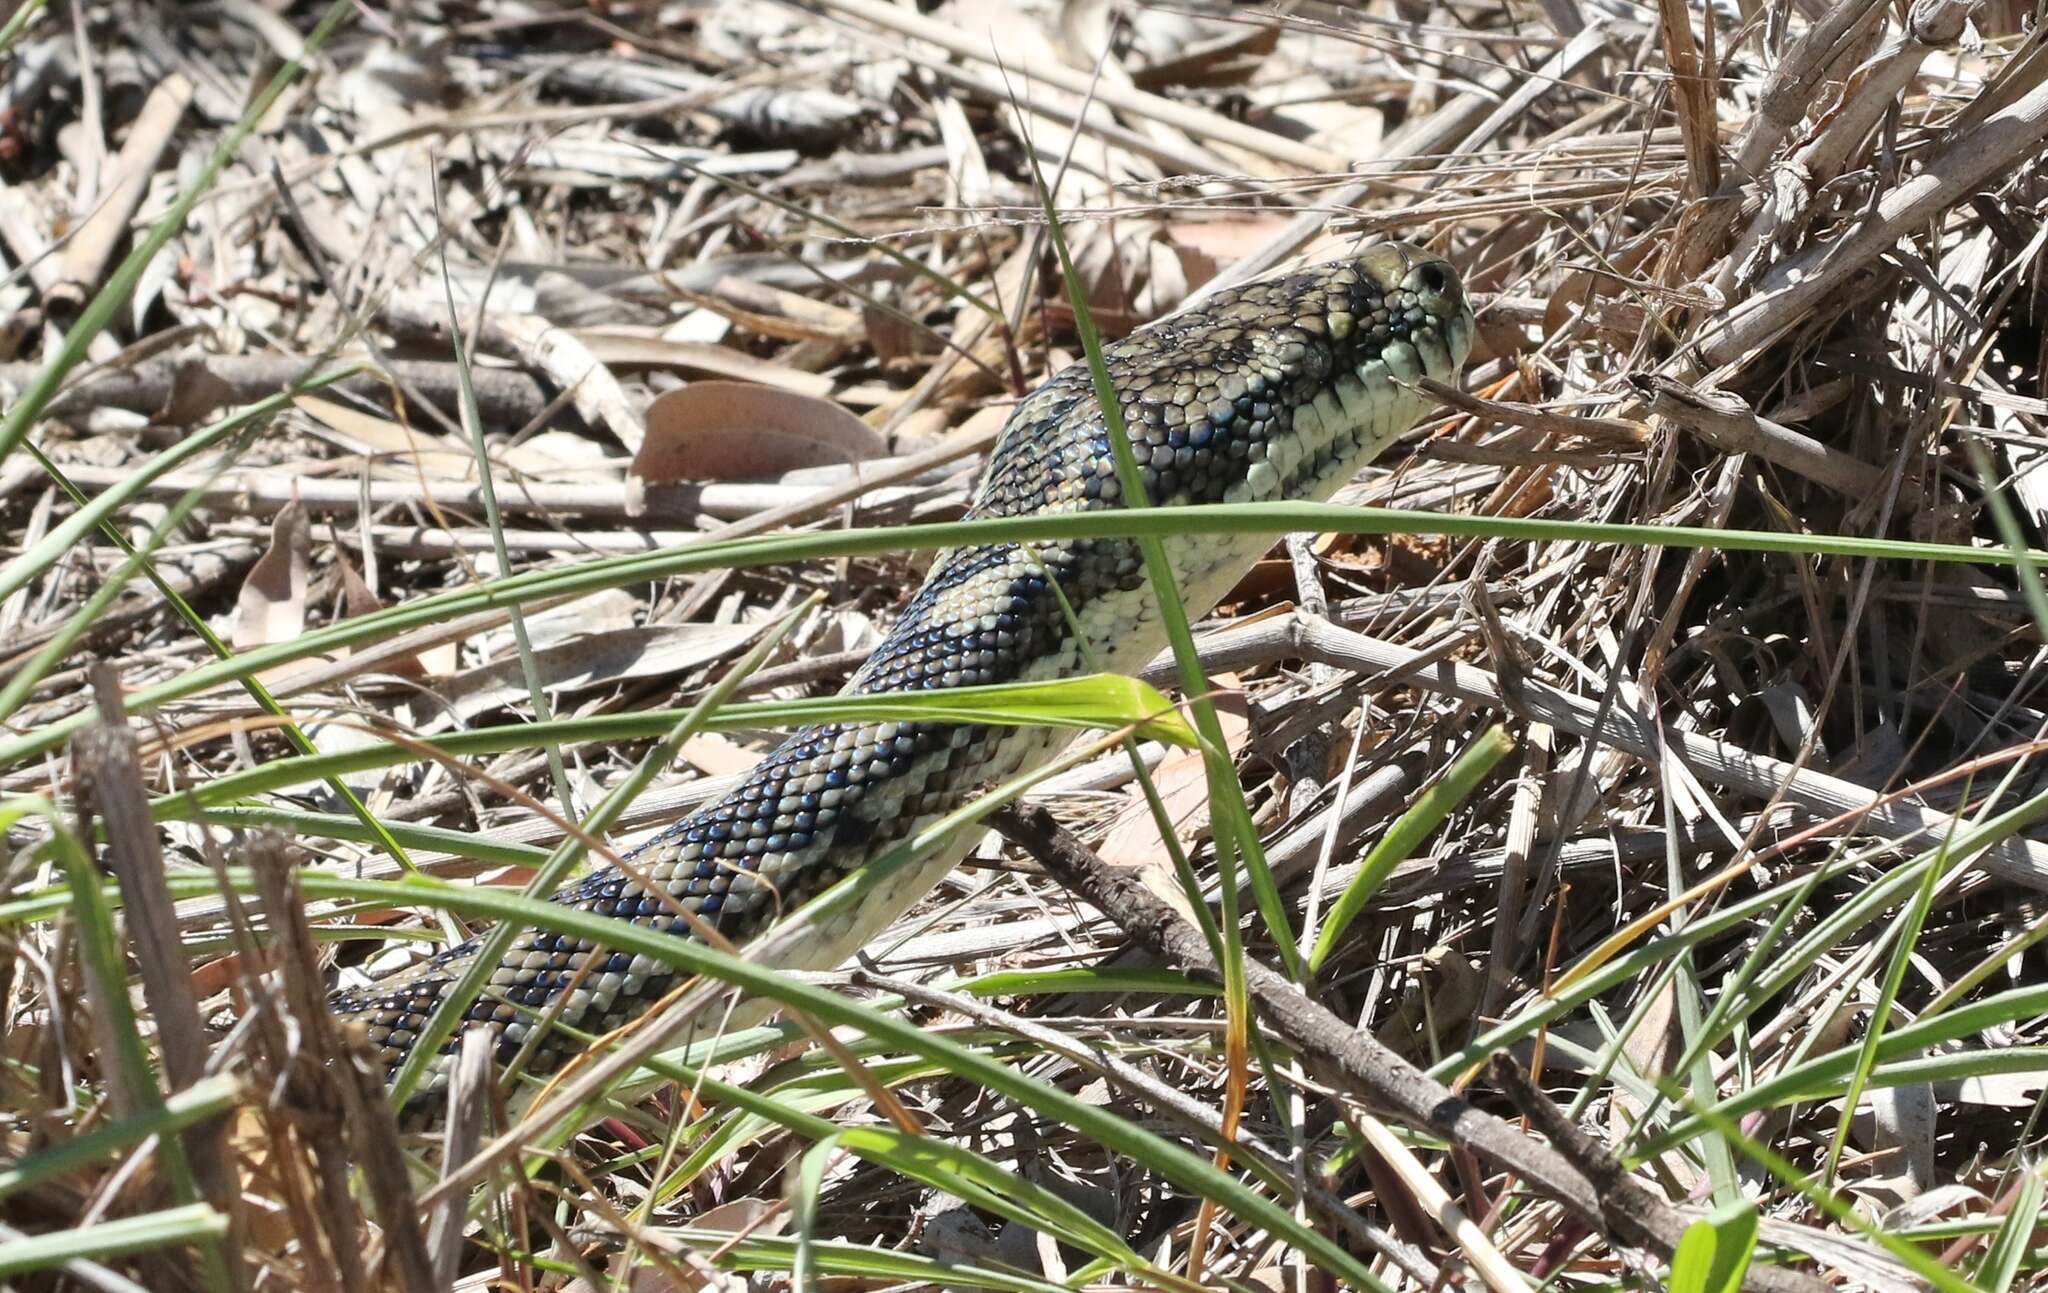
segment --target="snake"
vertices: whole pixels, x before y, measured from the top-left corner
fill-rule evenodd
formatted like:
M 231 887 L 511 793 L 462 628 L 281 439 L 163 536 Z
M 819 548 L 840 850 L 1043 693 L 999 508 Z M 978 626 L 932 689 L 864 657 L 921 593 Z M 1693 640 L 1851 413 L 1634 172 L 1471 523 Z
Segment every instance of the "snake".
M 1449 262 L 1405 242 L 1379 241 L 1337 259 L 1235 285 L 1101 348 L 1148 502 L 1159 505 L 1324 499 L 1410 430 L 1431 403 L 1418 379 L 1454 380 L 1471 350 L 1476 325 L 1458 274 Z M 659 831 L 614 864 L 585 872 L 549 901 L 687 939 L 709 929 L 739 945 L 965 804 L 979 789 L 1045 766 L 1070 734 L 1051 727 L 923 721 L 856 722 L 805 725 L 776 746 L 729 792 Z M 1169 642 L 1138 541 L 1124 537 L 963 545 L 938 552 L 917 592 L 841 693 L 857 697 L 1064 678 L 1088 671 L 1133 672 Z M 586 1041 L 639 1021 L 683 981 L 666 962 L 532 927 L 518 932 L 415 1089 L 413 1101 L 433 1102 L 447 1088 L 463 1034 L 487 1029 L 496 1063 L 544 1077 L 583 1053 Z M 998 434 L 966 515 L 968 519 L 1083 513 L 1127 505 L 1089 364 L 1066 365 L 1018 403 Z M 481 935 L 329 997 L 330 1012 L 361 1025 L 388 1082 L 408 1059 L 441 999 L 482 953 Z M 835 969 L 932 890 L 972 847 L 976 831 L 957 831 L 928 855 L 888 869 L 873 886 L 779 950 L 778 969 Z M 1271 545 L 1270 535 L 1173 534 L 1163 544 L 1188 616 L 1206 616 Z

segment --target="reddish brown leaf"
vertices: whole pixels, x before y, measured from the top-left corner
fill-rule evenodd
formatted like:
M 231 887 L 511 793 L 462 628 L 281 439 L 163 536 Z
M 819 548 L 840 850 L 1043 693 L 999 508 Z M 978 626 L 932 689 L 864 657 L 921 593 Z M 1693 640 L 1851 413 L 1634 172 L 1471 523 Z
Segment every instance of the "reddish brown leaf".
M 293 639 L 304 631 L 310 559 L 310 522 L 305 508 L 295 501 L 283 508 L 274 520 L 270 545 L 252 568 L 239 594 L 232 640 L 236 650 L 245 650 Z
M 644 486 L 690 481 L 727 481 L 774 477 L 790 470 L 863 461 L 887 452 L 880 434 L 836 403 L 784 390 L 739 382 L 703 381 L 661 395 L 648 409 L 646 437 L 633 461 L 630 475 Z

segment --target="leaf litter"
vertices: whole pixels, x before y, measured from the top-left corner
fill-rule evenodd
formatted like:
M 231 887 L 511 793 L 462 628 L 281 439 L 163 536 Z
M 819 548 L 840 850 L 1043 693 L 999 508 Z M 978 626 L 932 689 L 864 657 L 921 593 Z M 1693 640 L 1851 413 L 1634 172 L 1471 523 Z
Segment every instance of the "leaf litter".
M 1459 514 L 2048 547 L 2040 466 L 2047 58 L 2031 11 L 2008 3 L 1380 3 L 1361 6 L 710 4 L 360 12 L 318 51 L 100 329 L 29 435 L 63 480 L 17 451 L 0 464 L 8 552 L 31 573 L 0 604 L 13 736 L 87 712 L 95 662 L 131 692 L 237 651 L 491 579 L 766 528 L 870 527 L 956 518 L 1006 409 L 1079 351 L 1032 192 L 1032 158 L 1048 172 L 1097 324 L 1117 336 L 1272 266 L 1396 234 L 1449 255 L 1475 300 L 1481 341 L 1460 389 L 1338 501 Z M 1386 829 L 1498 722 L 1516 750 L 1376 886 L 1306 990 L 1337 1017 L 1512 1118 L 1482 1061 L 1510 1054 L 1625 1174 L 1699 1219 L 1746 1197 L 1781 1265 L 1846 1288 L 1902 1289 L 1930 1275 L 1855 1225 L 1860 1216 L 1977 1287 L 2042 1287 L 2038 1232 L 2048 836 L 2036 836 L 2044 616 L 2033 576 L 2001 568 L 1617 545 L 1591 529 L 1573 538 L 1345 537 L 1272 552 L 1205 625 L 1204 662 L 1243 692 L 1239 772 L 1296 919 L 1330 912 Z M 571 746 L 567 805 L 538 746 L 449 766 L 415 763 L 296 792 L 203 826 L 122 818 L 70 748 L 0 766 L 11 818 L 0 940 L 0 1255 L 39 1287 L 682 1287 L 791 1278 L 1045 1289 L 1086 1262 L 1054 1209 L 1005 1215 L 979 1186 L 828 1148 L 727 1097 L 685 1082 L 615 1105 L 537 1170 L 507 1159 L 466 1214 L 432 1202 L 434 1147 L 392 1137 L 345 1034 L 307 1023 L 324 984 L 418 956 L 447 926 L 298 900 L 295 874 L 468 876 L 525 865 L 646 746 Z M 300 5 L 180 11 L 86 4 L 23 16 L 0 95 L 0 385 L 20 400 L 132 246 L 320 16 Z M 685 705 L 793 607 L 823 596 L 743 693 L 769 699 L 829 695 L 906 601 L 928 558 L 910 553 L 663 577 L 528 615 L 528 659 L 496 609 L 262 675 L 315 749 L 352 747 L 367 717 L 412 733 L 528 722 L 534 685 L 564 719 Z M 956 992 L 893 1008 L 1207 1154 L 1228 1079 L 1220 1004 L 1159 978 L 1104 915 L 992 840 L 864 955 L 862 974 Z M 1371 1102 L 1297 1054 L 1258 1068 L 1231 1170 L 1344 1241 L 1389 1286 L 1677 1281 L 1670 1254 L 1566 1206 L 1467 1146 L 1412 1139 L 1390 1164 Z M 934 1138 L 1058 1194 L 1145 1257 L 1101 1281 L 1321 1286 L 1311 1257 L 1036 1109 L 880 1050 L 860 1054 Z M 40 907 L 77 859 L 148 837 L 168 889 L 112 932 L 135 985 L 188 976 L 199 1024 L 139 996 L 141 1053 L 168 1075 L 140 1094 L 106 1034 L 93 916 Z M 167 797 L 292 754 L 292 734 L 252 691 L 218 690 L 141 712 L 140 786 Z M 708 1075 L 847 1127 L 887 1121 L 868 1088 L 788 1031 L 735 1038 Z M 1124 754 L 1108 753 L 1030 792 L 1088 845 L 1155 877 L 1170 873 Z M 82 493 L 129 487 L 194 429 L 337 363 L 359 370 L 138 488 L 101 529 L 47 543 Z M 773 733 L 699 735 L 622 825 L 621 845 L 716 792 Z M 1830 1056 L 1843 1076 L 1644 1157 L 1691 1114 Z M 1159 778 L 1180 840 L 1213 882 L 1198 766 L 1168 752 Z M 165 1228 L 135 1252 L 38 1257 L 69 1226 L 135 1218 Z M 462 406 L 475 400 L 504 531 L 487 527 Z M 127 557 L 117 543 L 156 544 L 144 579 L 74 622 Z M 191 1097 L 227 1103 L 164 1142 L 137 1128 Z M 469 1088 L 454 1121 L 500 1129 L 499 1092 Z M 2020 809 L 2016 834 L 1950 854 L 1978 823 Z M 1747 1154 L 1747 1136 L 1811 1177 L 1788 1181 Z M 232 900 L 213 878 L 230 865 L 257 878 Z M 110 817 L 78 835 L 80 797 Z

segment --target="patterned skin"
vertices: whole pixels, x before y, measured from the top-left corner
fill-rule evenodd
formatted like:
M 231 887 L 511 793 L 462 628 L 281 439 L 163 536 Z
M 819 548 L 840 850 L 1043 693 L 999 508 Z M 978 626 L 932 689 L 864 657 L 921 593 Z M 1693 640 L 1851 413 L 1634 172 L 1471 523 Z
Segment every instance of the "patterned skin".
M 1378 243 L 1355 256 L 1219 293 L 1195 312 L 1155 323 L 1104 351 L 1150 499 L 1155 505 L 1325 498 L 1410 427 L 1428 403 L 1411 386 L 1419 375 L 1452 381 L 1470 349 L 1474 321 L 1449 264 L 1400 243 Z M 978 788 L 1044 763 L 1066 740 L 1051 730 L 900 722 L 814 725 L 793 733 L 732 792 L 643 843 L 620 867 L 592 871 L 551 900 L 682 937 L 693 937 L 685 910 L 738 944 L 964 803 Z M 1135 541 L 1103 539 L 1035 545 L 995 544 L 944 551 L 890 634 L 844 689 L 858 695 L 1034 680 L 1143 665 L 1165 642 Z M 461 1027 L 491 1029 L 501 1064 L 525 1050 L 527 1073 L 550 1074 L 584 1048 L 564 1032 L 533 1034 L 545 1012 L 586 1033 L 604 1033 L 634 1020 L 678 984 L 662 964 L 538 930 L 521 932 Z M 1086 364 L 1059 372 L 1017 406 L 994 452 L 969 515 L 992 518 L 1120 507 L 1121 491 Z M 478 951 L 474 940 L 329 1002 L 336 1014 L 361 1021 L 394 1074 L 443 993 Z M 788 969 L 835 967 L 926 893 L 972 844 L 958 838 L 898 871 L 777 958 Z M 1261 536 L 1182 536 L 1168 548 L 1190 614 L 1205 614 L 1272 542 Z M 445 1048 L 416 1100 L 437 1105 L 457 1039 Z M 1071 622 L 1051 587 L 1055 581 L 1075 615 Z

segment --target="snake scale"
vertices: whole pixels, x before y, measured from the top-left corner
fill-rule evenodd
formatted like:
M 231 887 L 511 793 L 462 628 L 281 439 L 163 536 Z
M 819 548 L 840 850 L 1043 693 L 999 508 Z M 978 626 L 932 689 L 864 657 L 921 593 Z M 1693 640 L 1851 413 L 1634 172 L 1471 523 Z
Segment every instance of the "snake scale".
M 1474 320 L 1452 266 L 1407 244 L 1380 242 L 1349 257 L 1218 292 L 1201 306 L 1133 333 L 1103 351 L 1151 501 L 1161 504 L 1323 499 L 1410 428 L 1426 405 L 1415 378 L 1454 379 L 1471 347 Z M 617 867 L 595 870 L 554 895 L 552 902 L 692 938 L 684 909 L 738 944 L 957 807 L 980 787 L 1044 763 L 1065 741 L 1056 730 L 917 722 L 811 725 L 786 738 L 729 794 L 653 836 Z M 1134 540 L 964 546 L 938 553 L 920 590 L 844 692 L 857 695 L 1049 679 L 1094 668 L 1128 672 L 1154 657 L 1166 640 Z M 541 1025 L 548 1014 L 581 1032 L 603 1034 L 635 1020 L 678 985 L 660 963 L 538 930 L 521 931 L 460 1027 L 491 1030 L 499 1063 L 525 1053 L 525 1072 L 547 1075 L 584 1049 L 571 1035 Z M 968 515 L 987 518 L 1117 508 L 1122 494 L 1087 364 L 1072 364 L 1018 403 L 993 451 Z M 479 952 L 475 939 L 329 1000 L 335 1014 L 361 1022 L 390 1074 L 404 1061 L 442 995 Z M 849 911 L 825 921 L 779 963 L 790 969 L 834 968 L 928 892 L 970 847 L 959 831 L 952 846 L 894 872 Z M 1166 546 L 1190 614 L 1206 614 L 1271 543 L 1265 536 L 1181 535 Z M 458 1034 L 437 1058 L 419 1100 L 446 1088 Z

